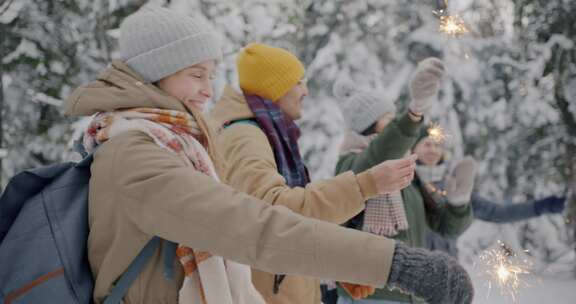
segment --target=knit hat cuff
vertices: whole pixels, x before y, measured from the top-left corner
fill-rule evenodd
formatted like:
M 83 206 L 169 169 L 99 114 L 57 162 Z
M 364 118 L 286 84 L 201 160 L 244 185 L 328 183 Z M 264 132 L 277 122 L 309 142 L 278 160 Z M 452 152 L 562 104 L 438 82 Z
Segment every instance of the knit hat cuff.
M 304 77 L 305 71 L 303 67 L 299 67 L 299 71 L 296 73 L 285 73 L 283 77 L 282 81 L 276 81 L 275 85 L 272 85 L 269 90 L 270 94 L 271 95 L 266 98 L 270 98 L 271 101 L 276 101 L 283 96 L 289 91 Z
M 378 117 L 376 113 L 370 112 L 371 113 L 366 113 L 361 117 L 355 117 L 355 119 L 350 121 L 350 125 L 349 126 L 353 131 L 357 133 L 361 133 L 377 121 Z
M 377 122 L 384 114 L 389 113 L 396 113 L 396 108 L 393 103 L 383 102 L 377 102 L 369 105 L 365 105 L 366 109 L 362 109 L 356 110 L 364 113 L 361 115 L 351 117 L 350 125 L 349 126 L 354 132 L 359 133 L 364 131 L 373 124 Z
M 211 59 L 219 61 L 222 59 L 222 55 L 218 38 L 214 35 L 208 32 L 204 32 L 188 36 L 170 43 L 159 48 L 155 48 L 149 51 L 125 60 L 125 63 L 149 82 L 154 82 L 188 67 Z

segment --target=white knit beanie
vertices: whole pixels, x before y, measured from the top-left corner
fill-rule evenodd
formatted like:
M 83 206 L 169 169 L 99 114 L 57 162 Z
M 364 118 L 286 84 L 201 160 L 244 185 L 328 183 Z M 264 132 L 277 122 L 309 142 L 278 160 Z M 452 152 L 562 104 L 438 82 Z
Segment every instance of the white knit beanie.
M 337 100 L 345 120 L 349 128 L 356 133 L 361 133 L 373 124 L 385 114 L 390 112 L 395 113 L 397 108 L 392 101 L 387 99 L 384 93 L 371 92 L 358 89 L 354 83 L 344 77 L 340 77 L 333 85 L 333 93 Z
M 183 69 L 210 59 L 220 60 L 222 56 L 219 40 L 209 25 L 185 15 L 162 7 L 148 5 L 126 18 L 120 25 L 120 37 L 119 41 L 121 60 L 145 79 L 150 82 L 154 82 Z

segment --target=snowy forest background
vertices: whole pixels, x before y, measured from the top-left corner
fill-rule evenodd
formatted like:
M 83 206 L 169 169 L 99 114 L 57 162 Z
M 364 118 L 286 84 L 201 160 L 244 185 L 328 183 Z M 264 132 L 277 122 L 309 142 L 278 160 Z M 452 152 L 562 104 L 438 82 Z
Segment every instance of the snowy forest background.
M 77 86 L 92 79 L 117 53 L 118 24 L 123 18 L 146 3 L 158 3 L 209 20 L 220 33 L 224 44 L 225 58 L 216 81 L 217 88 L 237 81 L 234 68 L 235 53 L 248 42 L 259 41 L 287 48 L 296 53 L 306 65 L 311 95 L 305 100 L 305 116 L 299 123 L 304 132 L 300 144 L 314 180 L 332 176 L 343 131 L 343 120 L 331 93 L 331 85 L 340 74 L 351 78 L 362 87 L 379 91 L 402 108 L 407 98 L 406 83 L 417 62 L 431 55 L 444 59 L 448 72 L 438 102 L 433 109 L 431 120 L 440 123 L 449 133 L 452 159 L 471 154 L 480 162 L 476 189 L 484 196 L 505 203 L 515 203 L 551 195 L 576 194 L 576 24 L 572 19 L 576 14 L 576 0 L 450 0 L 449 13 L 461 15 L 471 32 L 458 39 L 438 33 L 438 18 L 432 14 L 436 2 L 432 0 L 204 0 L 0 0 L 0 145 L 6 153 L 0 160 L 2 186 L 16 172 L 22 169 L 74 158 L 71 148 L 72 139 L 87 122 L 64 117 L 60 106 L 63 99 Z M 526 254 L 535 264 L 534 272 L 544 277 L 576 278 L 576 200 L 571 196 L 568 210 L 562 215 L 547 216 L 515 224 L 497 225 L 477 221 L 460 240 L 461 260 L 472 264 L 478 253 L 502 240 L 517 251 L 528 250 Z

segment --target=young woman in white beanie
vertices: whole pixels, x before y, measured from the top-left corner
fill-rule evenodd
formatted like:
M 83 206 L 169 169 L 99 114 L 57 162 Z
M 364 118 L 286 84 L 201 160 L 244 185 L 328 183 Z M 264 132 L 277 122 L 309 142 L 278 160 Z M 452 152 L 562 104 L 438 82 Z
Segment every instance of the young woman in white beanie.
M 289 273 L 328 278 L 362 284 L 396 286 L 437 303 L 470 303 L 472 286 L 466 273 L 454 260 L 438 254 L 406 248 L 390 239 L 341 227 L 298 215 L 285 208 L 271 205 L 239 192 L 221 183 L 218 178 L 221 164 L 212 141 L 212 133 L 200 111 L 213 94 L 211 82 L 215 67 L 221 56 L 220 46 L 213 31 L 201 21 L 158 7 L 146 7 L 126 18 L 120 27 L 120 60 L 114 62 L 100 74 L 96 80 L 78 88 L 65 102 L 65 113 L 75 116 L 94 116 L 84 136 L 84 146 L 94 154 L 90 184 L 88 256 L 95 280 L 94 302 L 153 303 L 206 303 L 211 304 L 264 303 L 251 284 L 248 265 L 274 273 Z M 156 249 L 125 293 L 110 295 L 114 285 L 122 285 L 119 279 L 142 249 L 157 236 L 167 241 Z M 415 284 L 411 279 L 414 269 L 409 262 L 415 259 L 426 259 L 425 272 L 442 269 L 442 281 L 466 280 L 459 293 L 452 289 Z M 401 189 L 407 177 L 399 173 L 387 191 Z M 373 177 L 370 190 L 376 195 L 383 187 Z M 411 178 L 413 164 L 405 164 L 404 169 Z
M 352 83 L 343 80 L 337 81 L 334 86 L 334 93 L 337 98 L 350 131 L 347 135 L 341 149 L 341 156 L 337 164 L 336 174 L 349 170 L 357 173 L 365 170 L 376 163 L 402 156 L 410 152 L 419 135 L 423 117 L 432 104 L 437 95 L 444 72 L 443 62 L 435 58 L 429 58 L 419 64 L 409 85 L 410 101 L 407 112 L 395 120 L 396 110 L 392 100 L 387 100 L 385 94 L 360 90 Z M 467 228 L 471 220 L 471 210 L 466 201 L 454 200 L 441 209 L 435 200 L 435 196 L 430 194 L 416 178 L 412 185 L 400 191 L 393 192 L 367 201 L 365 210 L 348 222 L 345 226 L 401 241 L 412 247 L 424 247 L 426 233 L 429 227 L 445 236 L 457 236 Z M 401 291 L 380 286 L 376 289 L 365 286 L 343 282 L 338 284 L 338 303 L 376 303 L 381 304 L 404 303 L 426 303 L 426 301 Z M 465 193 L 472 190 L 466 185 L 458 184 L 450 195 L 456 198 L 456 194 Z M 413 278 L 424 284 L 432 283 L 419 276 Z M 430 279 L 436 282 L 442 282 L 441 276 Z M 451 287 L 458 289 L 458 283 Z
M 537 200 L 513 203 L 499 202 L 488 199 L 480 195 L 477 191 L 473 191 L 469 198 L 474 218 L 487 222 L 498 223 L 510 223 L 529 219 L 546 214 L 562 213 L 564 211 L 566 198 L 561 196 L 549 196 Z M 449 171 L 450 161 L 445 157 L 446 153 L 446 148 L 444 144 L 435 140 L 429 135 L 427 130 L 423 130 L 420 135 L 413 149 L 414 153 L 418 155 L 417 175 L 420 180 L 433 192 L 441 193 L 441 196 L 448 191 L 446 180 L 446 176 Z M 458 254 L 457 244 L 458 238 L 450 237 L 446 237 L 433 231 L 428 231 L 426 239 L 427 249 L 443 251 L 457 258 Z M 466 158 L 457 162 L 472 162 L 471 158 Z M 466 170 L 470 170 L 474 167 L 470 165 L 464 167 L 460 166 Z

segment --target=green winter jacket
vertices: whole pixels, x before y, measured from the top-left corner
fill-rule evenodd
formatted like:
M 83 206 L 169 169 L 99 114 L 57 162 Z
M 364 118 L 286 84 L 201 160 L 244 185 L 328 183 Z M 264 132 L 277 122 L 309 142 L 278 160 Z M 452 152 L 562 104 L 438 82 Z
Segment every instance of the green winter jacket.
M 425 247 L 426 230 L 431 229 L 446 237 L 455 237 L 461 234 L 470 225 L 472 218 L 471 209 L 469 205 L 461 207 L 453 207 L 447 204 L 437 204 L 437 216 L 433 217 L 427 216 L 423 199 L 420 188 L 415 182 L 402 191 L 405 211 L 409 225 L 409 229 L 398 234 L 394 238 L 414 247 Z M 421 124 L 412 121 L 406 113 L 390 123 L 379 135 L 375 137 L 363 151 L 356 151 L 344 154 L 339 159 L 336 169 L 336 174 L 351 170 L 356 173 L 362 172 L 386 160 L 401 158 L 409 151 L 416 142 Z M 402 293 L 397 290 L 393 291 L 385 288 L 376 290 L 374 294 L 367 299 L 419 303 L 425 303 L 423 301 Z M 362 212 L 348 223 L 349 227 L 361 229 L 364 213 Z M 339 286 L 338 295 L 344 297 L 351 297 Z M 440 198 L 432 196 L 437 202 Z

